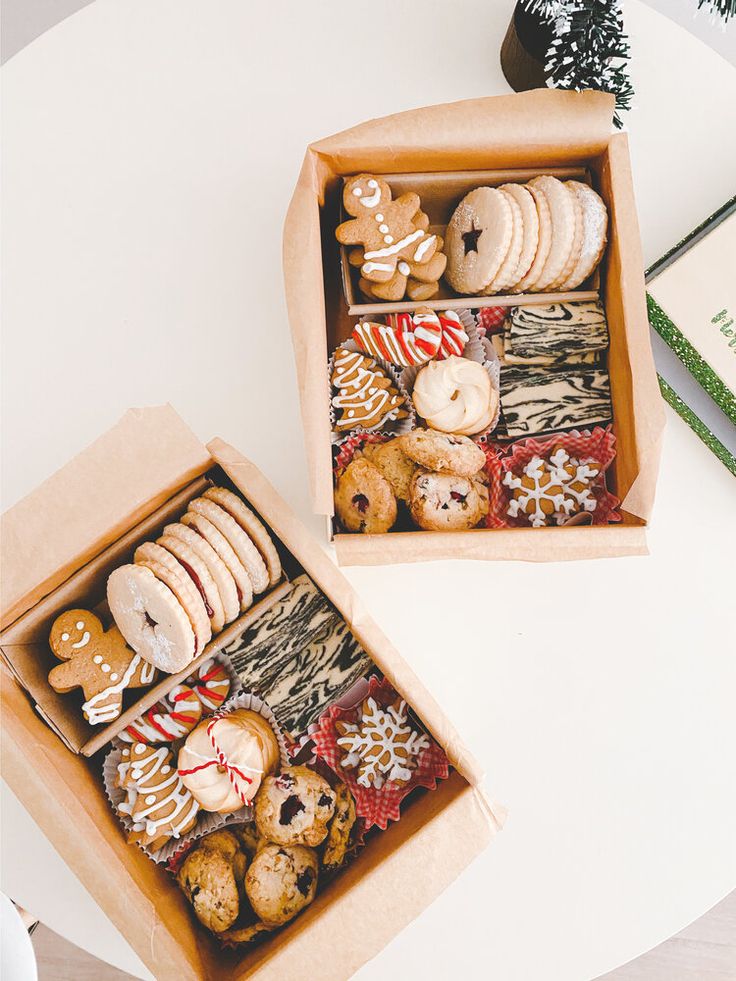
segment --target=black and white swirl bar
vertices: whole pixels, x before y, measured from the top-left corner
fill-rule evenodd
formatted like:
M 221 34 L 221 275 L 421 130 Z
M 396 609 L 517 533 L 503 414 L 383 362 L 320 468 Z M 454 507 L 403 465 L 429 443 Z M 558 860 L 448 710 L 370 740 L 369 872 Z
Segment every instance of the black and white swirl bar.
M 258 694 L 266 700 L 284 729 L 293 736 L 302 732 L 323 710 L 370 670 L 372 663 L 350 632 L 341 616 L 324 595 L 305 574 L 293 580 L 293 587 L 287 596 L 268 611 L 224 649 L 245 688 Z
M 529 305 L 512 308 L 506 326 L 506 338 L 509 350 L 517 357 L 551 357 L 558 358 L 570 355 L 602 350 L 608 346 L 608 332 L 606 318 L 602 305 L 598 302 L 577 302 L 541 306 Z
M 547 368 L 525 368 L 503 367 L 500 380 L 502 413 L 507 435 L 511 439 L 574 428 L 580 428 L 610 422 L 612 413 L 608 372 L 595 368 L 570 368 L 566 366 Z

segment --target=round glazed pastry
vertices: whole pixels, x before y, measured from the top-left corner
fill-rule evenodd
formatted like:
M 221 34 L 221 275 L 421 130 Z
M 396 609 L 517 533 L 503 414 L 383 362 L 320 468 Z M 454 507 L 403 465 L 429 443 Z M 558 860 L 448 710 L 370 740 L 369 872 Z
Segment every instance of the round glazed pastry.
M 204 810 L 225 814 L 233 813 L 252 801 L 260 786 L 262 778 L 276 769 L 280 755 L 277 739 L 267 720 L 257 713 L 246 709 L 237 709 L 225 715 L 202 722 L 188 737 L 179 754 L 177 766 L 183 783 Z
M 335 494 L 335 503 L 337 514 L 344 527 L 351 532 L 380 533 L 389 531 L 397 519 L 397 504 L 390 484 L 383 476 L 376 466 L 364 458 L 352 461 L 338 479 Z
M 195 634 L 192 624 L 177 597 L 170 588 L 157 578 L 150 569 L 139 565 L 128 564 L 120 567 L 112 572 L 107 581 L 107 598 L 111 613 L 126 642 L 142 657 L 165 672 L 174 673 L 187 666 L 195 655 Z
M 498 402 L 498 393 L 493 387 L 487 370 L 480 363 L 453 356 L 445 360 L 431 362 L 419 371 L 415 381 L 412 396 L 417 411 L 432 429 L 447 433 L 471 435 L 480 433 L 489 427 L 496 413 Z
M 403 437 L 403 452 L 415 463 L 430 471 L 444 471 L 458 475 L 470 477 L 482 469 L 485 463 L 485 455 L 479 446 L 466 436 L 441 433 L 433 430 L 417 429 Z
M 445 246 L 447 257 L 446 279 L 456 292 L 468 294 L 481 294 L 497 275 L 506 258 L 511 244 L 514 226 L 511 206 L 506 195 L 496 188 L 480 187 L 466 195 L 455 210 L 447 227 Z
M 447 531 L 465 530 L 476 527 L 488 512 L 488 489 L 481 483 L 470 478 L 447 474 L 419 472 L 412 482 L 410 501 L 411 515 L 418 526 L 426 530 Z
M 318 874 L 318 861 L 316 851 L 303 846 L 282 846 L 271 844 L 261 849 L 254 858 L 246 874 L 245 881 L 246 894 L 256 915 L 268 926 L 275 927 L 286 923 L 312 902 L 316 893 Z
M 301 845 L 318 846 L 328 834 L 328 824 L 335 810 L 335 795 L 327 782 L 317 773 L 304 766 L 284 767 L 279 775 L 266 778 L 263 782 L 255 801 L 255 820 L 259 833 L 269 841 L 284 845 Z

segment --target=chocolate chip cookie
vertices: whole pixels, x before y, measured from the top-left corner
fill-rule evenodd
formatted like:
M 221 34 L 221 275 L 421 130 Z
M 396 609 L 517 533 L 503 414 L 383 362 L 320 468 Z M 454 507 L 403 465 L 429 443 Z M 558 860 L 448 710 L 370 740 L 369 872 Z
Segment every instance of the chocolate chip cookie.
M 316 893 L 318 874 L 318 863 L 317 854 L 313 849 L 302 846 L 282 846 L 272 843 L 259 851 L 251 863 L 245 878 L 246 894 L 256 915 L 268 927 L 280 926 L 293 918 L 313 900 Z
M 485 455 L 478 445 L 467 436 L 446 434 L 426 429 L 416 429 L 402 437 L 402 450 L 408 457 L 426 470 L 449 473 L 469 477 L 481 470 L 485 464 Z

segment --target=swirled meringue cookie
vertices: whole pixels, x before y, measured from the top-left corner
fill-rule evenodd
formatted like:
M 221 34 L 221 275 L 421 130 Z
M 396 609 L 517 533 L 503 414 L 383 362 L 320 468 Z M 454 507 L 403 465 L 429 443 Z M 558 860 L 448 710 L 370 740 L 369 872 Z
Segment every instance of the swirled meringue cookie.
M 431 428 L 443 432 L 470 436 L 483 432 L 492 423 L 498 404 L 498 393 L 493 387 L 487 370 L 480 363 L 452 355 L 444 361 L 433 361 L 419 371 L 415 381 L 412 397 L 417 411 Z

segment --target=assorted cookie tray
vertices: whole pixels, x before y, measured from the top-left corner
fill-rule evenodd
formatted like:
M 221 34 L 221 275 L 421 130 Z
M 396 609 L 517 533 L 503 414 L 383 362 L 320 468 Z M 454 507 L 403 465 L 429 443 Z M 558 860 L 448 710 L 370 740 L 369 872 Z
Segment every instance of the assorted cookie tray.
M 325 516 L 340 564 L 377 564 L 447 558 L 556 560 L 646 553 L 645 531 L 654 498 L 663 419 L 648 333 L 642 260 L 626 135 L 612 132 L 613 102 L 605 93 L 540 91 L 428 107 L 372 120 L 308 146 L 284 232 L 284 270 L 314 510 Z M 523 457 L 517 444 L 534 439 L 537 449 L 519 472 L 504 473 Z M 601 459 L 588 455 L 601 445 L 606 449 Z
M 358 288 L 371 302 L 370 311 L 353 320 L 354 304 L 348 308 L 349 337 L 334 350 L 329 361 L 335 485 L 335 532 L 376 534 L 415 529 L 434 532 L 612 523 L 619 521 L 618 502 L 605 480 L 616 453 L 607 358 L 609 335 L 604 307 L 596 291 L 577 290 L 597 277 L 608 239 L 608 210 L 586 170 L 557 173 L 445 174 L 437 184 L 426 185 L 427 175 L 354 175 L 342 180 L 342 212 L 349 217 L 334 230 L 342 249 L 343 277 L 349 302 L 354 279 L 345 269 L 359 271 Z M 434 231 L 427 205 L 415 189 L 431 185 L 434 214 L 443 216 L 442 236 Z M 468 294 L 464 308 L 449 308 L 443 281 L 453 286 L 453 295 Z M 389 311 L 409 298 L 414 309 L 385 313 L 375 301 L 385 301 Z
M 205 940 L 209 967 L 195 976 L 240 976 L 262 958 L 278 957 L 290 922 L 356 888 L 379 857 L 417 835 L 416 815 L 439 812 L 471 786 L 448 758 L 424 718 L 434 712 L 416 684 L 417 705 L 401 692 L 402 663 L 394 654 L 370 654 L 371 627 L 362 643 L 320 581 L 352 607 L 347 587 L 265 483 L 246 497 L 236 455 L 227 448 L 203 473 L 185 484 L 12 623 L 2 634 L 2 656 L 42 715 L 23 722 L 36 730 L 32 740 L 20 739 L 33 766 L 24 788 L 45 779 L 46 796 L 34 802 L 43 812 L 54 784 L 70 790 L 83 815 L 96 813 L 93 832 L 69 802 L 60 821 L 74 823 L 73 844 L 101 836 L 100 867 L 117 862 L 120 875 L 141 883 L 141 899 L 155 889 L 158 918 L 179 938 L 188 919 L 194 950 Z M 11 739 L 28 703 L 22 695 L 19 702 L 11 697 L 3 725 Z M 282 530 L 277 535 L 262 506 L 265 500 L 278 513 Z M 284 527 L 302 543 L 291 547 L 284 539 Z

